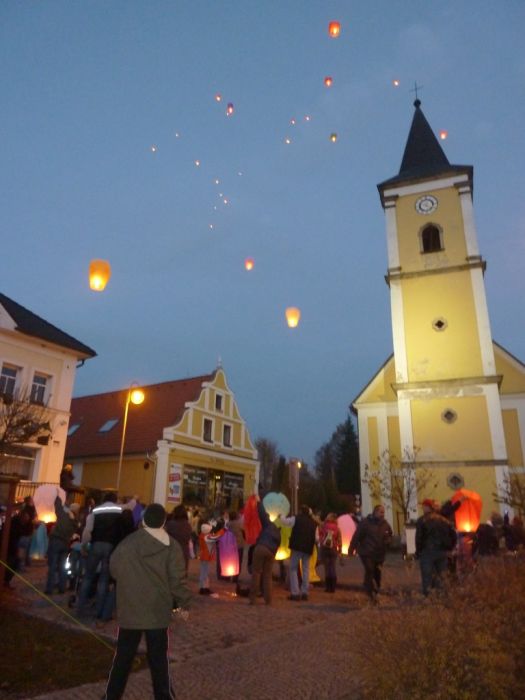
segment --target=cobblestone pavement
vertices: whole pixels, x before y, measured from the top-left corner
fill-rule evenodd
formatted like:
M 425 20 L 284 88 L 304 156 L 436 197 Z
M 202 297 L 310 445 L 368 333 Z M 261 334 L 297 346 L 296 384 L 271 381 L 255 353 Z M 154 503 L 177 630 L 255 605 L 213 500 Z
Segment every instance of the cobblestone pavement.
M 405 564 L 399 555 L 390 555 L 384 567 L 383 595 L 378 609 L 371 609 L 361 589 L 362 571 L 358 559 L 347 560 L 343 568 L 338 569 L 340 588 L 335 594 L 326 594 L 322 587 L 313 586 L 307 602 L 296 603 L 288 600 L 288 592 L 281 583 L 274 583 L 274 598 L 272 606 L 266 606 L 259 598 L 257 606 L 249 606 L 246 598 L 234 596 L 235 586 L 228 582 L 211 582 L 216 595 L 209 597 L 196 595 L 188 621 L 175 620 L 171 630 L 171 668 L 178 700 L 232 700 L 269 700 L 281 696 L 306 700 L 349 700 L 360 697 L 358 665 L 353 654 L 360 634 L 364 633 L 370 615 L 381 615 L 400 606 L 400 592 L 418 601 L 419 573 L 417 567 Z M 53 622 L 73 627 L 77 624 L 18 580 L 15 596 L 27 611 Z M 106 685 L 102 682 L 40 695 L 37 700 L 101 700 Z M 125 700 L 146 700 L 153 697 L 148 669 L 130 675 Z M 30 568 L 29 578 L 41 591 L 46 568 L 37 565 Z M 96 629 L 90 621 L 87 625 L 97 634 L 108 640 L 116 639 L 117 627 L 113 621 L 103 630 Z M 190 562 L 189 587 L 197 591 L 198 562 Z M 68 613 L 66 595 L 53 598 Z

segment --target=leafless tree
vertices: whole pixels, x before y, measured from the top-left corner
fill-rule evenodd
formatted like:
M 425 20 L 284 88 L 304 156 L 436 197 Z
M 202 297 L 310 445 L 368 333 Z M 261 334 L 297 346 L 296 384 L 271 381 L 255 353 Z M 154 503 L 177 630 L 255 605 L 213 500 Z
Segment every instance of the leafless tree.
M 525 474 L 520 474 L 514 471 L 510 471 L 505 476 L 503 480 L 503 488 L 502 492 L 493 494 L 496 502 L 505 504 L 514 509 L 521 518 L 525 513 Z
M 279 462 L 279 455 L 276 443 L 266 438 L 259 438 L 255 440 L 255 446 L 257 450 L 260 464 L 259 480 L 262 487 L 266 490 L 270 489 L 272 482 L 273 473 Z
M 51 423 L 51 412 L 46 406 L 30 402 L 26 393 L 21 392 L 15 395 L 5 394 L 0 394 L 0 465 L 9 459 L 17 449 L 35 444 L 46 445 L 52 432 Z

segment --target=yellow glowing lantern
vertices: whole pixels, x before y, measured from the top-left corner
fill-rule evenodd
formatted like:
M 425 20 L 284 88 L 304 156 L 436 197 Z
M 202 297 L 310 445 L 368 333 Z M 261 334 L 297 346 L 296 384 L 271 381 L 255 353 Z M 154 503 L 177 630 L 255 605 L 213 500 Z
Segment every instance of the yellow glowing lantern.
M 231 116 L 234 112 L 234 107 L 233 103 L 228 103 L 226 111 L 227 116 Z
M 331 21 L 329 24 L 328 28 L 328 32 L 330 36 L 330 37 L 335 38 L 339 37 L 341 29 L 341 27 L 340 22 L 336 21 Z
M 281 542 L 279 547 L 274 558 L 278 561 L 282 561 L 288 559 L 291 555 L 291 551 L 289 547 L 289 541 L 291 534 L 292 527 L 280 526 L 281 538 Z
M 326 87 L 330 87 L 331 86 L 333 82 L 333 78 L 329 76 L 326 76 L 324 79 L 324 83 Z
M 399 87 L 400 83 L 401 82 L 397 79 L 394 79 L 392 82 L 393 86 L 395 87 Z
M 245 261 L 245 268 L 247 271 L 251 271 L 253 269 L 254 265 L 254 260 L 251 258 L 247 258 Z
M 299 309 L 295 307 L 288 307 L 285 312 L 287 323 L 290 328 L 294 328 L 297 327 L 301 316 L 301 313 Z
M 334 143 L 336 142 L 338 138 L 337 133 L 334 132 L 330 134 L 330 141 Z
M 445 140 L 446 139 L 448 135 L 448 131 L 444 130 L 441 130 L 440 133 L 440 138 L 441 140 Z
M 111 267 L 108 261 L 100 259 L 95 259 L 90 261 L 89 270 L 89 280 L 90 288 L 95 291 L 103 291 L 105 288 L 111 276 Z

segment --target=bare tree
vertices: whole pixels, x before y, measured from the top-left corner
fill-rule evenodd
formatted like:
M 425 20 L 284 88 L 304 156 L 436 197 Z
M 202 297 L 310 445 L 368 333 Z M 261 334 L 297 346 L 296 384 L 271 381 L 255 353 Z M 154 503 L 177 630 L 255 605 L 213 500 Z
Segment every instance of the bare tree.
M 272 482 L 272 476 L 279 462 L 279 455 L 276 443 L 266 438 L 259 438 L 255 440 L 255 446 L 257 450 L 260 464 L 259 480 L 262 487 L 266 490 L 270 489 Z
M 493 493 L 496 502 L 505 504 L 514 509 L 521 518 L 525 513 L 525 475 L 510 470 L 505 476 L 503 480 L 503 490 L 499 493 Z
M 0 394 L 0 465 L 8 460 L 17 449 L 35 444 L 46 445 L 52 432 L 51 423 L 51 411 L 43 405 L 30 402 L 26 394 L 21 392 L 15 395 L 5 394 Z
M 430 487 L 433 491 L 437 486 L 433 472 L 422 463 L 416 460 L 420 449 L 414 446 L 412 449 L 405 448 L 402 461 L 388 450 L 384 451 L 378 459 L 374 461 L 372 470 L 367 464 L 361 481 L 369 490 L 372 499 L 379 501 L 390 501 L 403 515 L 406 524 L 415 514 L 418 493 L 425 491 Z

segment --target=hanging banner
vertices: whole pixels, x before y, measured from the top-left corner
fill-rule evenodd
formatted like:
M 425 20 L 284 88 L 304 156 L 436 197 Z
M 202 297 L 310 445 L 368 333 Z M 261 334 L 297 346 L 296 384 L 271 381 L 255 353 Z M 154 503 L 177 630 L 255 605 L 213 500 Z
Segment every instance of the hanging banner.
M 167 501 L 170 503 L 181 503 L 181 497 L 182 471 L 182 466 L 177 464 L 171 463 L 169 467 L 168 484 L 168 496 Z

